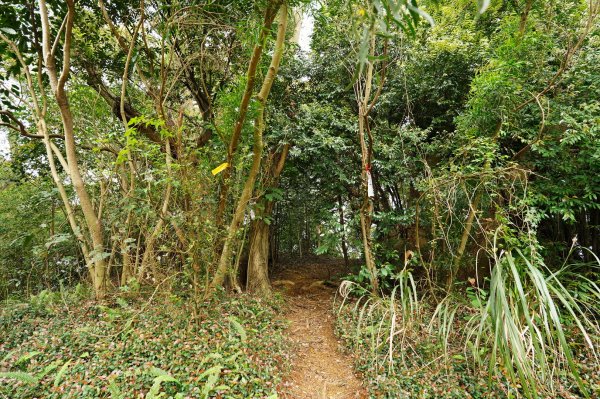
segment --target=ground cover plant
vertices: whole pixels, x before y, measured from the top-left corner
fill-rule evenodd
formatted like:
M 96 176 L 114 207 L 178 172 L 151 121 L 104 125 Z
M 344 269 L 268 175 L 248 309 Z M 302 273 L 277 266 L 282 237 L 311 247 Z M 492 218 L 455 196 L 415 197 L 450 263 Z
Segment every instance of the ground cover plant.
M 49 293 L 44 291 L 27 302 L 3 307 L 0 319 L 0 352 L 2 356 L 0 367 L 0 397 L 14 399 L 41 397 L 48 398 L 276 398 L 275 388 L 286 369 L 287 360 L 282 333 L 285 323 L 277 315 L 282 304 L 281 300 L 267 300 L 222 295 L 193 309 L 181 298 L 173 294 L 165 295 L 159 294 L 150 299 L 139 296 L 121 296 L 114 302 L 99 304 L 89 300 L 89 294 L 76 298 L 74 293 Z
M 326 338 L 321 348 L 335 348 L 331 320 L 322 307 L 334 291 L 331 272 L 346 270 L 338 331 L 354 350 L 373 396 L 573 398 L 598 398 L 600 261 L 600 0 L 0 0 L 0 269 L 2 392 L 4 396 L 198 397 L 273 396 L 277 389 L 266 381 L 270 372 L 279 379 L 280 335 L 275 291 L 293 297 L 290 306 L 314 310 L 282 313 L 291 318 L 305 315 Z M 320 380 L 318 367 L 295 368 L 299 381 L 285 381 L 303 396 L 327 396 L 328 386 L 360 387 L 345 358 L 333 350 L 323 368 L 337 371 Z M 299 330 L 292 334 L 308 354 L 320 348 Z M 315 254 L 337 260 L 305 267 Z

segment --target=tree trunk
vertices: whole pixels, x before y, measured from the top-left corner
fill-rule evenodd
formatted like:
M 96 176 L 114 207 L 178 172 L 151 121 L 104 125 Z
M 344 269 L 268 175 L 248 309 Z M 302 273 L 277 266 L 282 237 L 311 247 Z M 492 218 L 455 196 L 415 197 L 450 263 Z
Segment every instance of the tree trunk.
M 270 224 L 266 222 L 266 218 L 271 218 L 275 203 L 263 197 L 261 202 L 263 206 L 258 219 L 254 220 L 252 224 L 246 285 L 247 291 L 263 296 L 270 295 L 271 289 L 268 274 L 269 256 L 271 244 Z M 279 156 L 277 161 L 269 171 L 271 183 L 267 188 L 275 188 L 286 161 L 289 149 L 289 144 L 286 144 Z
M 172 188 L 172 185 L 169 179 L 165 192 L 163 203 L 159 215 L 159 219 L 153 230 L 146 241 L 146 247 L 142 258 L 142 262 L 138 274 L 138 278 L 139 280 L 143 279 L 145 270 L 148 265 L 154 265 L 154 245 L 160 234 L 165 223 L 165 220 L 167 216 Z M 165 140 L 166 150 L 165 152 L 167 176 L 170 179 L 171 169 L 171 152 L 169 139 Z
M 46 4 L 44 0 L 39 0 L 43 42 L 42 46 L 44 63 L 49 76 L 49 81 L 59 109 L 63 126 L 65 151 L 66 151 L 67 172 L 70 177 L 81 207 L 92 243 L 93 249 L 90 255 L 90 261 L 93 265 L 91 273 L 96 298 L 101 299 L 105 297 L 107 288 L 106 283 L 106 267 L 102 226 L 97 216 L 93 205 L 80 172 L 77 158 L 73 119 L 65 87 L 70 72 L 70 55 L 73 25 L 75 14 L 74 0 L 67 0 L 67 15 L 65 21 L 62 70 L 59 76 L 54 54 L 51 50 L 51 31 Z
M 253 221 L 252 232 L 250 239 L 250 244 L 248 266 L 246 288 L 248 292 L 254 293 L 260 296 L 268 296 L 271 292 L 271 288 L 269 280 L 268 271 L 269 241 L 269 225 L 262 219 Z
M 473 202 L 469 202 L 469 212 L 466 220 L 458 249 L 454 259 L 452 268 L 447 280 L 447 289 L 450 290 L 453 281 L 459 270 L 461 261 L 464 255 L 474 222 L 475 217 L 482 197 L 482 189 L 476 192 Z
M 222 227 L 224 220 L 224 215 L 228 197 L 231 174 L 231 164 L 239 143 L 243 126 L 246 119 L 247 113 L 255 83 L 257 70 L 266 40 L 269 34 L 280 4 L 276 1 L 272 1 L 266 9 L 263 25 L 257 43 L 254 47 L 246 75 L 247 80 L 243 96 L 240 104 L 238 118 L 234 126 L 232 136 L 228 145 L 227 160 L 229 167 L 223 173 L 223 181 L 219 198 L 219 204 L 217 209 L 216 222 L 217 227 Z
M 265 127 L 265 119 L 264 115 L 269 93 L 271 89 L 280 64 L 283 53 L 287 23 L 287 5 L 283 4 L 280 9 L 280 18 L 276 42 L 270 66 L 262 85 L 261 90 L 257 96 L 258 108 L 254 131 L 253 158 L 253 162 L 240 197 L 237 204 L 236 209 L 231 222 L 229 226 L 223 248 L 209 291 L 213 291 L 218 287 L 222 286 L 229 271 L 231 262 L 233 247 L 237 233 L 246 213 L 246 208 L 254 190 L 254 186 L 260 168 L 263 149 L 263 135 Z
M 590 221 L 591 239 L 591 243 L 592 251 L 596 254 L 600 254 L 600 250 L 599 246 L 600 242 L 600 211 L 597 209 L 590 209 Z
M 38 123 L 38 128 L 41 134 L 44 135 L 44 141 L 46 148 L 46 152 L 50 166 L 51 174 L 60 196 L 63 203 L 69 224 L 76 238 L 80 244 L 85 261 L 90 273 L 90 278 L 94 278 L 93 271 L 93 265 L 91 264 L 88 246 L 75 217 L 74 212 L 69 200 L 68 195 L 56 168 L 52 146 L 46 126 L 45 120 L 41 119 Z
M 375 295 L 379 295 L 378 281 L 376 263 L 372 252 L 371 221 L 372 223 L 373 205 L 369 190 L 369 186 L 372 152 L 372 139 L 369 131 L 368 122 L 368 114 L 373 105 L 369 105 L 373 81 L 373 77 L 374 67 L 372 62 L 369 63 L 364 77 L 360 78 L 356 85 L 356 89 L 358 104 L 358 117 L 359 139 L 361 147 L 361 167 L 362 165 L 361 181 L 363 201 L 360 212 L 361 229 L 365 260 L 365 264 L 369 273 L 372 292 Z M 375 40 L 375 33 L 371 31 L 370 48 L 370 55 L 374 58 Z M 367 144 L 367 135 L 369 135 L 369 143 Z
M 371 215 L 373 211 L 373 207 L 369 198 L 363 199 L 363 205 L 360 210 L 361 234 L 362 232 L 363 249 L 365 260 L 365 264 L 370 275 L 371 286 L 373 294 L 378 295 L 379 293 L 377 270 L 375 260 L 372 252 L 371 233 Z
M 338 209 L 340 221 L 341 231 L 341 245 L 344 261 L 346 268 L 350 267 L 349 266 L 348 250 L 347 248 L 345 228 L 345 220 L 344 216 L 342 196 L 338 194 Z
M 122 286 L 127 285 L 129 279 L 134 276 L 133 263 L 132 265 L 131 256 L 128 248 L 128 244 L 123 238 L 121 241 L 122 269 L 120 280 L 120 285 Z

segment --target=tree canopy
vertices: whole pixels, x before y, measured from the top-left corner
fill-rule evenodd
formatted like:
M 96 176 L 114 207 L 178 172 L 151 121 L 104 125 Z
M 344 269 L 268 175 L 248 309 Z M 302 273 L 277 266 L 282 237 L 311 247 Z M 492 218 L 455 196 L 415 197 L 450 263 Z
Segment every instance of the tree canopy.
M 0 3 L 0 131 L 8 140 L 7 156 L 0 160 L 0 298 L 7 299 L 89 282 L 98 301 L 132 284 L 156 287 L 168 280 L 194 303 L 201 303 L 219 292 L 247 292 L 266 298 L 272 294 L 270 276 L 282 260 L 326 254 L 357 266 L 348 277 L 362 294 L 389 298 L 403 283 L 438 306 L 457 292 L 484 293 L 476 347 L 486 331 L 506 339 L 485 353 L 494 373 L 522 382 L 521 392 L 530 398 L 543 384 L 531 377 L 558 364 L 571 375 L 578 393 L 590 395 L 567 344 L 563 324 L 574 325 L 588 347 L 597 324 L 600 234 L 600 2 L 596 0 L 343 0 L 139 0 L 26 0 Z M 531 335 L 529 346 L 542 353 L 547 345 L 561 351 L 566 361 L 541 359 L 549 368 L 526 365 L 516 350 L 530 350 L 512 334 Z M 298 41 L 309 20 L 313 26 L 309 51 L 302 51 Z M 501 330 L 491 322 L 514 318 L 523 331 Z M 513 306 L 521 299 L 523 307 L 499 314 L 491 304 Z M 560 323 L 546 306 L 554 300 L 562 310 Z M 536 323 L 539 316 L 547 321 L 545 333 Z M 567 277 L 555 277 L 574 266 Z

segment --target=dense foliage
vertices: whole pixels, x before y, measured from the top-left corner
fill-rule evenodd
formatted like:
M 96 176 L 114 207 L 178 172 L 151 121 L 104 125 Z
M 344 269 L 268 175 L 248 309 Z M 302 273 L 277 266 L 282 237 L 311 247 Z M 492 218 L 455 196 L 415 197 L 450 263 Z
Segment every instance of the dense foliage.
M 483 395 L 499 387 L 508 396 L 597 395 L 599 385 L 587 373 L 587 363 L 598 364 L 600 235 L 600 0 L 422 0 L 299 0 L 87 1 L 27 0 L 0 4 L 0 131 L 6 138 L 7 156 L 0 161 L 0 299 L 23 299 L 84 284 L 100 303 L 85 306 L 101 319 L 95 324 L 78 313 L 82 326 L 94 335 L 75 337 L 67 358 L 82 359 L 79 350 L 93 337 L 110 336 L 120 319 L 169 324 L 160 317 L 171 305 L 152 314 L 125 301 L 112 308 L 99 304 L 130 286 L 180 292 L 187 304 L 176 312 L 235 312 L 231 299 L 211 299 L 224 290 L 267 298 L 272 294 L 269 276 L 281 259 L 317 254 L 343 257 L 347 266 L 356 258 L 363 265 L 348 277 L 346 300 L 359 314 L 342 321 L 341 335 L 352 322 L 357 333 L 345 338 L 360 353 L 367 378 L 386 382 L 385 395 L 436 395 L 406 385 L 399 370 L 421 367 L 420 383 L 440 377 L 425 366 L 443 357 L 445 378 L 464 369 L 461 389 L 448 388 L 449 395 Z M 44 388 L 64 355 L 49 356 L 38 365 L 36 355 L 14 366 L 37 381 L 20 385 L 24 396 Z M 130 375 L 145 390 L 155 377 L 183 395 L 202 387 L 163 362 L 153 377 L 137 371 Z M 405 347 L 365 346 L 365 342 L 407 331 L 421 364 L 403 361 Z M 59 317 L 47 326 L 55 338 L 76 319 Z M 28 310 L 20 315 L 22 328 L 43 317 Z M 309 21 L 314 27 L 308 52 L 300 39 Z M 447 331 L 445 338 L 426 331 L 425 323 Z M 110 379 L 109 364 L 97 361 L 98 373 Z M 389 356 L 389 373 L 383 376 L 381 357 Z M 352 301 L 369 296 L 369 307 Z M 214 326 L 225 332 L 227 317 Z M 197 345 L 208 345 L 211 339 L 198 338 Z M 262 369 L 247 378 L 264 378 Z

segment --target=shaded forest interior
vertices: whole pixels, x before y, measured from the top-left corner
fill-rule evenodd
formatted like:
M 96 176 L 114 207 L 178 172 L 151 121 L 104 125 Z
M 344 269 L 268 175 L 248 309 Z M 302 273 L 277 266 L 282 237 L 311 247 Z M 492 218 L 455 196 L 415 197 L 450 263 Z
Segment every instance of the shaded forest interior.
M 17 381 L 0 392 L 12 398 L 58 397 L 63 391 L 101 397 L 110 388 L 112 397 L 239 397 L 275 398 L 288 369 L 283 318 L 286 300 L 302 310 L 302 299 L 331 323 L 315 327 L 343 344 L 354 356 L 335 358 L 361 372 L 363 387 L 374 397 L 499 397 L 554 398 L 595 397 L 600 391 L 599 341 L 600 270 L 600 0 L 207 0 L 24 0 L 0 3 L 0 293 L 2 304 L 0 382 Z M 278 273 L 294 273 L 294 265 L 331 264 L 345 273 L 319 281 L 321 291 L 297 298 L 276 284 Z M 199 347 L 204 361 L 167 355 L 167 338 L 153 328 L 167 328 L 172 313 L 176 332 Z M 163 342 L 137 357 L 121 339 L 136 334 Z M 72 329 L 75 320 L 82 320 L 69 344 L 51 348 L 28 336 L 30 330 L 55 340 Z M 91 370 L 102 375 L 107 384 L 77 385 Z M 120 363 L 112 364 L 104 358 L 113 349 L 110 337 L 117 337 Z M 142 350 L 144 340 L 135 338 L 131 346 Z M 96 352 L 83 349 L 89 344 L 99 345 Z M 192 335 L 214 329 L 216 334 Z

